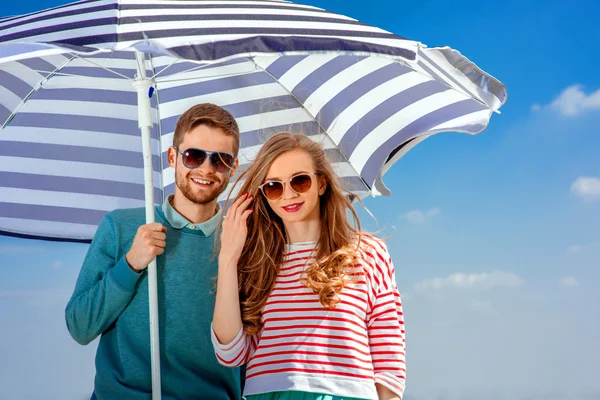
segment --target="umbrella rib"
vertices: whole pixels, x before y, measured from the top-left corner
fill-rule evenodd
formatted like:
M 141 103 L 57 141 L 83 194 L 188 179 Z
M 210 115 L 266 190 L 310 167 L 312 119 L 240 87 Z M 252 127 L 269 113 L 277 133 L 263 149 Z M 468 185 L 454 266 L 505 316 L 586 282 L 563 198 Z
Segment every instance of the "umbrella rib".
M 181 71 L 169 76 L 175 76 L 179 74 L 187 73 L 197 71 L 208 67 L 212 65 L 213 64 L 209 63 L 205 65 L 200 65 L 196 67 L 183 71 Z M 164 71 L 178 62 L 182 60 L 178 59 L 161 70 L 157 73 L 151 78 L 149 79 L 153 79 L 160 74 L 164 72 Z M 169 82 L 167 81 L 161 81 L 164 82 Z M 195 79 L 197 78 L 192 78 Z
M 156 77 L 175 64 L 179 61 L 179 59 L 175 59 L 174 61 L 162 69 L 158 72 L 153 73 L 155 74 L 150 78 L 153 82 L 156 78 Z M 152 60 L 152 57 L 151 58 Z M 153 68 L 154 70 L 154 67 Z
M 312 117 L 314 121 L 318 126 L 322 133 L 328 134 L 328 132 L 321 124 L 317 119 L 292 92 L 270 73 L 255 62 L 253 58 L 247 58 L 247 59 L 253 63 L 257 68 L 267 74 L 288 93 L 289 96 L 293 98 L 308 115 Z M 371 193 L 372 189 L 364 180 L 355 168 L 350 162 L 348 158 L 344 153 L 340 151 L 341 156 L 342 156 L 349 166 L 355 173 L 358 178 L 363 182 Z
M 38 85 L 31 90 L 22 100 L 20 103 L 13 111 L 2 125 L 0 128 L 0 132 L 13 120 L 16 115 L 28 100 L 38 91 L 39 91 L 46 82 L 59 73 L 59 71 L 68 65 L 76 56 L 72 54 L 72 58 L 68 59 L 64 64 L 58 67 L 52 72 L 41 80 Z
M 253 58 L 247 58 L 247 59 L 253 63 L 256 67 L 256 68 L 267 74 L 287 92 L 289 96 L 293 98 L 307 114 L 311 116 L 315 122 L 319 127 L 321 131 L 327 133 L 327 129 L 326 131 L 321 124 L 304 105 L 295 95 L 276 78 L 270 73 L 266 70 L 261 67 L 255 62 Z
M 112 73 L 121 77 L 125 79 L 133 81 L 133 79 L 123 74 L 117 72 L 100 64 L 93 62 L 88 59 L 77 56 L 79 55 L 74 55 L 74 57 L 93 65 Z
M 252 71 L 240 71 L 242 72 L 237 72 L 233 73 L 216 75 L 203 77 L 202 78 L 206 79 L 210 79 L 224 77 L 244 75 Z M 189 78 L 173 79 L 157 80 L 156 83 L 168 83 L 188 81 L 191 80 L 198 81 L 198 77 L 191 77 Z M 171 76 L 175 76 L 178 74 L 182 74 L 191 71 L 183 71 L 181 72 L 173 75 Z M 192 69 L 197 71 L 197 68 Z
M 54 76 L 71 77 L 75 77 L 79 78 L 83 76 L 81 75 L 71 74 L 59 72 L 51 71 L 40 70 L 34 69 L 30 69 L 33 71 L 41 74 L 45 74 Z M 5 70 L 10 70 L 10 66 L 9 68 L 5 68 Z

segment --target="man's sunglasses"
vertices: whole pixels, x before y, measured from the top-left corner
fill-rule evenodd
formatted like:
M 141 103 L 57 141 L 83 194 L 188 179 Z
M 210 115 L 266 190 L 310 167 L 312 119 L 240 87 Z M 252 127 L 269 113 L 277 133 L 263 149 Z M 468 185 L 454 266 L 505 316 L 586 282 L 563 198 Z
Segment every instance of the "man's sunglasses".
M 176 147 L 174 147 L 182 156 L 182 161 L 184 166 L 190 169 L 194 169 L 200 167 L 206 160 L 208 158 L 211 166 L 216 171 L 220 173 L 225 173 L 231 170 L 235 159 L 233 155 L 223 152 L 213 152 L 195 148 L 189 148 L 183 151 Z
M 315 173 L 300 173 L 287 180 L 281 181 L 274 180 L 268 181 L 259 186 L 260 189 L 266 198 L 270 200 L 276 200 L 282 197 L 285 189 L 285 185 L 289 182 L 290 187 L 295 193 L 300 194 L 308 192 L 311 189 L 313 181 L 313 176 L 318 175 Z

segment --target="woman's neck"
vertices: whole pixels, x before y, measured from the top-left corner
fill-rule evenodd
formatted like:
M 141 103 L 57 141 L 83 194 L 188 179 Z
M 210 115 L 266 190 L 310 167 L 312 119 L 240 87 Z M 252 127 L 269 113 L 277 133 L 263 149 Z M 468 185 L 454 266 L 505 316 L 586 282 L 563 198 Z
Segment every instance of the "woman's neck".
M 288 243 L 296 243 L 312 241 L 318 241 L 321 233 L 320 219 L 314 219 L 308 220 L 287 223 L 283 222 L 287 233 Z

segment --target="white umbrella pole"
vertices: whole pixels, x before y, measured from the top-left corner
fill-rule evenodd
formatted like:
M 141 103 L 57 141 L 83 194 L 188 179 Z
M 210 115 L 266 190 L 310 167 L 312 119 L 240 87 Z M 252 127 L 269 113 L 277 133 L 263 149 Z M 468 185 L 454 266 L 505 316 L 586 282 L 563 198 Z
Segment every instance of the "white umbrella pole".
M 150 131 L 153 125 L 149 92 L 151 81 L 146 77 L 145 58 L 143 53 L 136 51 L 138 73 L 133 85 L 138 95 L 138 120 L 142 138 L 144 172 L 146 223 L 155 223 L 154 198 L 154 186 L 152 160 L 151 138 Z M 152 383 L 152 400 L 161 400 L 160 359 L 159 329 L 158 310 L 157 277 L 156 257 L 150 263 L 147 269 L 148 273 L 149 306 L 150 320 L 151 363 Z

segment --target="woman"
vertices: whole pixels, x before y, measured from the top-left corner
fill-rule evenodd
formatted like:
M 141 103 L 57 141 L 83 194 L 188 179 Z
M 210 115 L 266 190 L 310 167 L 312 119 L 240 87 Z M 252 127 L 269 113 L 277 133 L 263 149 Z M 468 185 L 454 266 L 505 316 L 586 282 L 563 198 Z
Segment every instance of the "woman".
M 244 396 L 249 400 L 296 400 L 401 399 L 405 384 L 404 331 L 402 308 L 394 276 L 393 264 L 383 241 L 354 228 L 348 221 L 346 211 L 351 211 L 358 227 L 358 218 L 337 179 L 321 146 L 305 136 L 280 133 L 269 139 L 260 150 L 254 163 L 239 179 L 246 178 L 239 197 L 228 210 L 222 224 L 217 290 L 212 327 L 212 339 L 216 354 L 221 364 L 232 367 L 248 363 Z

